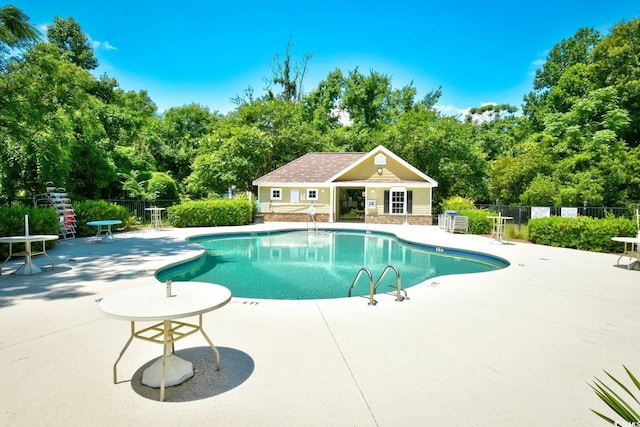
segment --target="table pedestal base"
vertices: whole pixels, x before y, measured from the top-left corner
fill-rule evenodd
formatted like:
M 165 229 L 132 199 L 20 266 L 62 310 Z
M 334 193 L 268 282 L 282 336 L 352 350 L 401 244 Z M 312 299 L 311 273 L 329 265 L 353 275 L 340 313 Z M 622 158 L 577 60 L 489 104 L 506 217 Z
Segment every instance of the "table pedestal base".
M 29 259 L 29 260 L 25 262 L 22 266 L 17 269 L 14 274 L 25 275 L 30 275 L 36 273 L 40 273 L 41 269 L 36 265 Z
M 165 386 L 174 386 L 182 383 L 194 375 L 193 367 L 192 363 L 180 358 L 174 354 L 168 354 L 165 359 Z M 142 384 L 155 388 L 161 388 L 163 365 L 163 358 L 161 357 L 156 361 L 143 372 L 142 380 Z
M 106 234 L 102 239 L 96 238 L 96 240 L 98 240 L 102 242 L 103 243 L 112 243 L 114 242 L 114 238 L 112 234 Z
M 135 326 L 135 321 L 131 321 L 131 334 L 113 367 L 113 381 L 117 384 L 117 365 L 133 339 L 136 338 L 164 345 L 164 355 L 143 372 L 142 383 L 152 387 L 160 388 L 160 401 L 164 401 L 165 395 L 165 387 L 179 384 L 194 375 L 192 363 L 179 358 L 173 353 L 175 342 L 196 332 L 200 331 L 215 354 L 216 371 L 220 369 L 220 356 L 218 351 L 202 328 L 202 312 L 198 316 L 198 325 L 191 324 L 174 320 L 167 320 L 136 331 Z M 164 374 L 163 373 L 163 358 L 165 359 Z

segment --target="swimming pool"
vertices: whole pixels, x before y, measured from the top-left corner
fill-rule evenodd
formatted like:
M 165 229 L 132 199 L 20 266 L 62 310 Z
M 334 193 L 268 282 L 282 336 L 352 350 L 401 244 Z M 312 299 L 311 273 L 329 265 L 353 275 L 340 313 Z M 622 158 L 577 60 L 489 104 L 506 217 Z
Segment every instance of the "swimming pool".
M 201 244 L 206 252 L 198 258 L 161 269 L 155 274 L 159 281 L 202 281 L 220 284 L 229 288 L 235 297 L 288 300 L 337 298 L 346 297 L 359 270 L 364 266 L 371 271 L 375 283 L 387 266 L 392 264 L 399 270 L 403 290 L 437 276 L 491 271 L 506 267 L 510 264 L 503 259 L 484 254 L 406 242 L 389 233 L 353 230 L 332 230 L 310 231 L 292 230 L 199 236 L 188 240 Z M 396 289 L 396 276 L 393 271 L 387 271 L 378 287 L 378 294 Z M 369 278 L 364 273 L 353 288 L 352 296 L 369 295 Z

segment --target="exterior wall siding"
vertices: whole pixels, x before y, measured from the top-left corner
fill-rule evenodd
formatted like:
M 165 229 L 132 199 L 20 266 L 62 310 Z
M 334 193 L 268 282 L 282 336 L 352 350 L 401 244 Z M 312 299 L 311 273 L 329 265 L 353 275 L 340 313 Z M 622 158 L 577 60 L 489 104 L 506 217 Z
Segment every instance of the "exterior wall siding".
M 433 225 L 433 220 L 431 215 L 410 215 L 406 217 L 403 215 L 392 215 L 385 214 L 381 215 L 365 215 L 365 223 L 378 224 L 403 224 L 406 219 L 410 225 Z M 305 213 L 263 212 L 259 213 L 264 217 L 264 221 L 281 222 L 308 222 L 309 218 Z M 315 219 L 316 223 L 329 223 L 329 214 L 316 214 Z

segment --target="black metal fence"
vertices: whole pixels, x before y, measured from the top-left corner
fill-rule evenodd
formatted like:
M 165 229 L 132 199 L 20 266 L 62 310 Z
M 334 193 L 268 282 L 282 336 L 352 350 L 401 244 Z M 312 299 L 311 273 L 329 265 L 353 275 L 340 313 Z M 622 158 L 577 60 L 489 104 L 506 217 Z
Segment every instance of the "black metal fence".
M 620 207 L 592 207 L 588 206 L 570 207 L 560 207 L 553 206 L 548 207 L 551 216 L 562 216 L 563 210 L 568 211 L 573 209 L 576 214 L 580 216 L 587 216 L 593 218 L 604 218 L 608 216 L 628 218 L 629 219 L 635 219 L 636 215 L 636 208 Z M 522 225 L 526 225 L 532 217 L 532 212 L 533 208 L 530 206 L 513 206 L 490 204 L 476 205 L 477 209 L 488 209 L 495 213 L 499 213 L 503 216 L 508 216 L 513 218 L 512 224 Z
M 143 200 L 119 199 L 110 199 L 105 201 L 127 208 L 132 216 L 136 217 L 141 224 L 147 224 L 151 222 L 150 212 L 146 210 L 147 208 L 156 207 L 166 208 L 180 203 L 180 200 L 176 199 L 160 199 L 152 202 Z

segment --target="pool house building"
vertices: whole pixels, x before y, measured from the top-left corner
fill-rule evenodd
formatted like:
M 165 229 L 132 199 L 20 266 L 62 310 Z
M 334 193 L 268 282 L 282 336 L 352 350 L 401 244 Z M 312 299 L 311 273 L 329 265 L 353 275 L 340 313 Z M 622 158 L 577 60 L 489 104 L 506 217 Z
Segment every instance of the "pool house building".
M 259 214 L 267 221 L 308 221 L 312 219 L 317 222 L 353 222 L 399 224 L 405 223 L 427 225 L 432 225 L 432 193 L 438 183 L 381 145 L 366 153 L 345 152 L 341 153 L 323 152 L 308 153 L 257 179 L 253 183 L 258 189 Z

